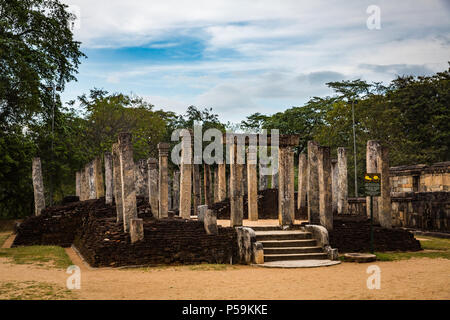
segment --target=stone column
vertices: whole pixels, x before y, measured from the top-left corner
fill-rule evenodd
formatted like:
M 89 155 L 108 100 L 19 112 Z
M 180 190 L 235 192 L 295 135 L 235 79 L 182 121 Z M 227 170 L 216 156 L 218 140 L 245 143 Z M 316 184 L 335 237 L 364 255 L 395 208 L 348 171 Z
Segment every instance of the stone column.
M 307 215 L 307 196 L 306 198 L 307 191 L 307 162 L 306 155 L 302 152 L 299 156 L 298 171 L 298 182 L 297 207 L 301 215 Z
M 330 147 L 319 147 L 318 167 L 319 185 L 319 202 L 320 220 L 320 224 L 326 228 L 330 232 L 333 228 L 332 194 L 331 167 L 331 162 Z
M 218 179 L 219 181 L 218 174 L 218 169 L 217 167 L 213 169 L 214 175 L 214 203 L 219 202 L 219 184 Z
M 173 210 L 173 199 L 172 188 L 173 180 L 169 175 L 168 178 L 168 211 Z
M 266 164 L 264 164 L 260 162 L 259 165 L 259 190 L 264 190 L 268 188 L 268 175 L 266 175 L 262 174 L 263 170 L 267 170 L 265 169 L 269 166 Z
M 338 182 L 338 170 L 337 159 L 332 159 L 331 162 L 331 179 L 332 185 L 331 189 L 332 201 L 332 209 L 333 215 L 337 215 L 337 208 L 338 196 L 337 194 L 338 190 L 337 186 Z
M 248 166 L 244 165 L 242 167 L 242 187 L 243 195 L 247 195 L 248 193 L 248 182 L 247 175 L 248 177 L 247 171 L 247 167 Z
M 78 196 L 81 202 L 81 174 L 78 170 L 76 173 L 76 196 Z
M 308 157 L 307 180 L 307 192 L 308 214 L 308 219 L 310 224 L 320 224 L 319 194 L 318 162 L 319 143 L 312 141 L 308 141 Z
M 163 218 L 168 217 L 168 165 L 169 143 L 158 143 L 159 157 L 159 201 L 159 205 L 158 218 Z
M 337 160 L 337 170 L 338 174 L 337 191 L 337 214 L 348 214 L 348 191 L 347 168 L 347 162 L 346 149 L 340 146 L 337 150 L 338 159 Z
M 193 163 L 192 151 L 191 136 L 183 136 L 181 141 L 182 145 L 181 158 L 181 172 L 180 177 L 181 181 L 180 188 L 180 207 L 179 214 L 181 218 L 186 219 L 190 219 L 191 214 L 192 184 L 192 161 Z
M 256 168 L 257 164 L 257 146 L 249 146 L 247 150 L 247 164 L 248 198 L 248 219 L 252 221 L 258 221 L 258 187 L 257 172 Z
M 108 204 L 112 204 L 113 196 L 113 179 L 112 156 L 110 152 L 105 152 L 104 156 L 105 168 L 105 183 L 106 187 L 105 198 L 105 203 Z
M 226 169 L 226 165 L 227 164 L 223 163 L 222 164 L 218 164 L 218 199 L 219 201 L 223 201 L 227 196 L 227 188 Z
M 213 204 L 213 187 L 212 183 L 210 166 L 204 163 L 203 167 L 204 171 L 203 170 L 204 176 L 204 186 L 205 204 L 209 206 Z
M 274 163 L 272 163 L 272 171 L 271 184 L 271 188 L 278 188 L 279 186 L 279 165 L 278 161 L 279 157 L 275 159 Z M 278 151 L 279 153 L 279 149 L 278 147 Z
M 42 174 L 41 161 L 39 157 L 35 157 L 32 161 L 32 178 L 34 191 L 35 213 L 36 217 L 40 215 L 42 210 L 45 209 L 45 201 L 44 188 Z
M 134 218 L 130 220 L 130 233 L 131 243 L 134 243 L 140 241 L 144 239 L 143 219 L 138 218 Z
M 157 219 L 159 216 L 159 193 L 158 184 L 159 176 L 157 164 L 157 160 L 154 158 L 149 158 L 147 161 L 148 173 L 149 195 L 149 202 L 153 216 Z
M 94 169 L 95 189 L 96 199 L 98 199 L 102 197 L 104 197 L 104 187 L 103 174 L 101 158 L 100 157 L 96 157 L 94 161 Z
M 198 208 L 201 204 L 201 184 L 200 169 L 199 164 L 194 164 L 193 167 L 193 197 L 194 215 L 198 216 L 199 212 L 198 213 Z
M 122 187 L 120 157 L 119 143 L 114 143 L 112 146 L 112 155 L 113 177 L 113 187 L 114 197 L 116 209 L 116 223 L 123 223 L 123 210 L 122 191 Z
M 94 165 L 94 161 L 90 161 L 86 166 L 86 171 L 88 186 L 88 199 L 96 199 L 96 188 L 95 184 Z
M 180 170 L 179 172 L 178 170 L 174 172 L 173 177 L 173 195 L 172 204 L 173 210 L 179 210 L 180 192 Z
M 366 173 L 381 173 L 381 166 L 379 166 L 378 161 L 379 154 L 381 147 L 379 141 L 370 140 L 367 141 L 366 158 Z M 377 197 L 374 197 L 373 208 L 373 213 L 374 223 L 377 224 L 379 223 L 378 210 L 378 204 Z M 370 219 L 370 199 L 369 195 L 366 199 L 366 209 L 367 215 Z
M 218 233 L 217 221 L 216 212 L 210 209 L 206 209 L 205 211 L 204 220 L 204 227 L 207 234 L 212 235 L 217 235 Z
M 135 164 L 136 184 L 136 194 L 137 196 L 146 197 L 148 193 L 148 177 L 147 162 L 145 159 L 141 159 Z
M 241 187 L 242 189 L 242 169 L 243 165 L 239 163 L 239 159 L 239 158 L 243 156 L 238 154 L 240 153 L 236 151 L 238 147 L 236 143 L 229 143 L 230 151 L 230 223 L 231 227 L 242 226 L 243 222 L 243 197 Z
M 122 195 L 123 219 L 124 229 L 125 233 L 130 231 L 131 220 L 137 218 L 137 206 L 136 202 L 135 179 L 135 169 L 133 155 L 132 137 L 130 133 L 120 133 L 118 137 L 120 157 L 120 163 Z
M 378 163 L 380 167 L 381 179 L 381 197 L 378 198 L 378 207 L 379 211 L 378 214 L 379 222 L 382 227 L 388 228 L 392 228 L 392 212 L 390 192 L 389 165 L 389 152 L 388 147 L 382 146 L 377 159 Z
M 88 181 L 85 168 L 84 168 L 79 171 L 80 173 L 81 186 L 80 191 L 80 201 L 84 201 L 88 199 L 89 198 L 89 194 Z
M 278 200 L 279 211 L 278 213 L 280 225 L 284 226 L 293 224 L 295 219 L 294 194 L 294 174 L 293 169 L 294 155 L 292 150 L 288 147 L 280 147 L 278 151 L 278 175 L 279 183 L 278 188 L 279 202 Z

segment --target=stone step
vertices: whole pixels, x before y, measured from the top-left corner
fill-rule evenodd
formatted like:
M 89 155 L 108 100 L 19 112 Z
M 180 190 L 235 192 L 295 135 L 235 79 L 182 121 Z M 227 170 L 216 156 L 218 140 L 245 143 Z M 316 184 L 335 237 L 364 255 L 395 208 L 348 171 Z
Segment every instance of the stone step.
M 256 231 L 255 233 L 257 241 L 272 240 L 290 240 L 307 239 L 311 239 L 312 237 L 311 233 L 307 232 L 299 231 Z
M 264 254 L 292 254 L 313 253 L 322 253 L 323 251 L 321 247 L 317 246 L 314 246 L 310 247 L 282 247 L 264 248 Z
M 258 231 L 282 231 L 281 227 L 279 226 L 249 226 L 249 228 L 253 229 L 255 232 Z
M 302 254 L 264 254 L 264 262 L 278 261 L 295 260 L 319 260 L 328 259 L 328 257 L 326 253 L 304 253 Z
M 314 239 L 302 239 L 300 240 L 272 240 L 260 241 L 263 245 L 264 249 L 268 248 L 291 247 L 309 247 L 316 246 L 316 240 Z

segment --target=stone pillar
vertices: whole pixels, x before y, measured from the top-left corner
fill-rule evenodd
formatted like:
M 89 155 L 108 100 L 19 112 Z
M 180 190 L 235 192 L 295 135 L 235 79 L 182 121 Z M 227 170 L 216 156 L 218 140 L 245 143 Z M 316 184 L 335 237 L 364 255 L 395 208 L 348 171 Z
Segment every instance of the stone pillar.
M 85 168 L 84 168 L 78 172 L 80 172 L 81 187 L 80 192 L 80 201 L 84 201 L 88 199 L 89 198 L 89 194 L 88 181 Z
M 274 163 L 272 163 L 272 171 L 271 184 L 271 188 L 278 188 L 279 186 L 279 165 L 278 161 L 279 157 L 275 159 Z M 278 151 L 279 153 L 279 149 L 278 147 Z
M 159 205 L 158 218 L 163 218 L 168 217 L 168 165 L 169 143 L 158 143 L 159 157 L 159 201 Z
M 81 174 L 78 170 L 76 173 L 76 196 L 78 196 L 81 202 Z
M 337 215 L 337 211 L 338 193 L 337 195 L 338 190 L 337 186 L 338 180 L 338 170 L 337 159 L 332 159 L 331 162 L 331 181 L 332 187 L 331 185 L 332 205 L 332 209 L 333 215 Z
M 217 221 L 216 212 L 210 209 L 206 209 L 204 219 L 204 226 L 205 230 L 208 235 L 217 235 L 218 233 Z
M 219 202 L 219 186 L 218 179 L 219 181 L 218 174 L 218 169 L 217 167 L 213 169 L 214 175 L 214 203 Z
M 203 170 L 204 176 L 204 186 L 205 204 L 209 206 L 213 204 L 213 189 L 211 173 L 210 166 L 204 163 L 203 167 L 204 171 Z
M 192 184 L 192 161 L 193 163 L 192 150 L 191 137 L 183 136 L 182 139 L 181 164 L 181 168 L 180 201 L 180 207 L 179 214 L 181 218 L 186 219 L 190 219 L 191 214 Z
M 95 191 L 96 199 L 98 199 L 102 197 L 104 197 L 105 193 L 104 192 L 104 187 L 103 174 L 101 158 L 100 157 L 96 157 L 94 161 L 94 171 Z
M 205 218 L 206 211 L 208 208 L 208 206 L 206 205 L 201 205 L 199 206 L 198 207 L 198 213 L 197 217 L 198 221 L 203 222 L 204 220 L 204 216 Z
M 257 146 L 249 146 L 247 150 L 247 167 L 248 195 L 248 219 L 252 221 L 258 221 L 258 187 L 257 172 L 256 168 L 257 164 Z
M 268 188 L 268 175 L 266 175 L 262 174 L 263 170 L 267 170 L 268 165 L 260 162 L 259 165 L 259 190 L 264 190 Z
M 308 157 L 307 180 L 307 192 L 308 214 L 308 219 L 310 224 L 320 224 L 319 194 L 318 162 L 318 158 L 319 146 L 317 142 L 313 141 L 308 141 Z
M 294 155 L 292 150 L 288 147 L 280 147 L 278 151 L 278 177 L 279 181 L 278 190 L 279 199 L 278 204 L 279 210 L 278 214 L 279 220 L 280 225 L 284 226 L 293 224 L 295 219 L 294 194 L 295 193 L 294 188 Z
M 105 203 L 108 204 L 112 204 L 113 196 L 113 179 L 112 156 L 110 152 L 105 152 L 104 156 L 105 168 L 105 183 L 106 187 L 105 198 Z
M 348 214 L 348 191 L 347 168 L 347 162 L 346 149 L 340 146 L 337 150 L 337 157 L 338 155 L 337 164 L 338 179 L 337 186 L 337 215 L 344 214 Z
M 227 164 L 223 163 L 222 164 L 218 164 L 218 199 L 219 201 L 223 201 L 227 196 L 227 188 L 226 169 L 226 165 Z
M 307 162 L 306 155 L 302 152 L 299 156 L 298 171 L 298 182 L 297 207 L 301 215 L 307 215 L 307 196 L 306 198 L 307 192 Z
M 35 157 L 32 161 L 32 178 L 34 191 L 35 213 L 36 217 L 40 215 L 42 210 L 45 209 L 45 201 L 44 188 L 42 174 L 41 161 L 39 157 Z
M 243 197 L 241 187 L 242 189 L 242 170 L 243 164 L 239 164 L 243 162 L 241 158 L 243 155 L 236 151 L 238 147 L 236 143 L 229 143 L 230 151 L 230 223 L 231 227 L 242 226 L 243 222 Z
M 179 210 L 180 192 L 180 170 L 179 172 L 178 170 L 174 172 L 173 177 L 173 195 L 172 204 L 173 210 Z
M 120 160 L 120 156 L 119 143 L 114 143 L 112 146 L 112 155 L 113 177 L 113 188 L 116 210 L 116 223 L 123 223 L 123 211 L 122 190 L 121 169 Z
M 172 188 L 173 180 L 169 175 L 168 177 L 168 209 L 169 211 L 173 210 L 173 197 Z
M 131 243 L 135 243 L 135 242 L 143 240 L 144 238 L 143 219 L 137 218 L 132 218 L 130 222 L 130 233 Z
M 248 166 L 244 165 L 242 167 L 242 189 L 243 195 L 247 195 L 248 193 L 248 182 L 247 175 L 248 177 L 247 171 L 247 167 Z
M 123 219 L 124 229 L 125 232 L 129 232 L 130 228 L 131 220 L 137 218 L 137 206 L 136 202 L 135 179 L 135 167 L 133 157 L 132 137 L 130 133 L 120 133 L 118 137 L 120 157 L 121 184 L 122 194 Z
M 390 192 L 389 165 L 389 152 L 388 147 L 382 146 L 377 160 L 380 168 L 381 178 L 381 197 L 378 198 L 378 207 L 379 211 L 378 214 L 379 222 L 382 227 L 388 228 L 392 228 L 392 212 Z
M 378 163 L 379 154 L 381 147 L 379 141 L 370 140 L 367 141 L 366 158 L 366 173 L 381 173 L 381 167 Z M 379 223 L 378 210 L 378 204 L 377 197 L 374 197 L 373 208 L 373 213 L 374 223 L 377 224 Z M 367 215 L 370 219 L 370 199 L 369 195 L 366 199 L 366 209 Z
M 201 184 L 200 169 L 199 164 L 194 164 L 193 167 L 193 197 L 194 215 L 198 216 L 199 212 L 198 213 L 198 208 L 201 204 Z
M 319 185 L 319 201 L 320 223 L 323 226 L 330 232 L 333 228 L 332 196 L 331 166 L 331 162 L 330 147 L 319 147 L 318 167 Z
M 95 182 L 94 165 L 94 161 L 90 161 L 86 166 L 86 170 L 88 190 L 88 199 L 96 199 L 96 189 Z
M 148 177 L 147 162 L 145 159 L 141 159 L 135 164 L 136 184 L 136 194 L 137 196 L 146 197 L 148 193 Z
M 157 219 L 159 216 L 159 193 L 158 184 L 159 176 L 157 164 L 157 160 L 154 158 L 149 158 L 147 161 L 148 175 L 149 195 L 149 202 L 153 216 Z

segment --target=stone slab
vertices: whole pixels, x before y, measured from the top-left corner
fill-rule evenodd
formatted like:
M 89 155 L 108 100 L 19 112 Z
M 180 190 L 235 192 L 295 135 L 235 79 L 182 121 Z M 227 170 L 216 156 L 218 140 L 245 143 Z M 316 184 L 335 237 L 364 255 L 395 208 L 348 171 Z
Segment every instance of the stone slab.
M 263 264 L 254 264 L 255 266 L 271 268 L 306 268 L 323 267 L 336 265 L 341 263 L 341 261 L 325 260 L 289 260 L 287 261 L 280 261 L 266 262 Z

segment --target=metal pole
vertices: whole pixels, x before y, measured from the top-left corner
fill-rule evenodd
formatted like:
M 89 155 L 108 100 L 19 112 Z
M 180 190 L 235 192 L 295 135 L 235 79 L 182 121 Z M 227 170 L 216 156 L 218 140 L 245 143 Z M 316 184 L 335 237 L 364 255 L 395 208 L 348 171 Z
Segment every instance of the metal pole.
M 373 196 L 370 196 L 370 250 L 373 255 L 374 252 L 374 242 L 373 217 Z
M 53 96 L 52 116 L 52 125 L 51 144 L 51 162 L 50 169 L 51 167 L 50 174 L 50 206 L 54 205 L 53 204 L 53 181 L 52 177 L 53 171 L 54 149 L 54 128 L 55 108 L 55 86 L 56 85 L 52 84 Z
M 353 129 L 353 133 L 354 161 L 354 172 L 355 190 L 355 197 L 358 197 L 358 193 L 357 174 L 357 167 L 356 148 L 356 141 L 355 122 L 354 103 L 354 99 L 352 99 L 352 118 L 353 126 L 352 124 Z

